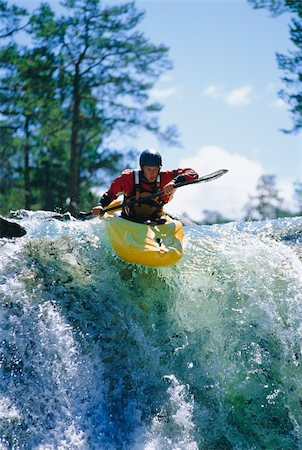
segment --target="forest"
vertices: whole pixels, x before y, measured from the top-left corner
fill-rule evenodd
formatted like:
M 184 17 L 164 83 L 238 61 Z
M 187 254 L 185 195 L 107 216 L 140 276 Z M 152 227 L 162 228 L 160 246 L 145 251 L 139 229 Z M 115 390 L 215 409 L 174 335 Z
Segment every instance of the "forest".
M 134 1 L 106 7 L 101 0 L 64 0 L 62 4 L 67 12 L 58 16 L 49 3 L 41 3 L 39 8 L 31 12 L 6 0 L 0 0 L 0 211 L 4 216 L 17 209 L 70 211 L 75 216 L 80 209 L 89 209 L 98 199 L 93 188 L 106 185 L 122 168 L 127 167 L 136 155 L 135 148 L 114 148 L 114 137 L 126 132 L 130 136 L 145 129 L 170 146 L 179 145 L 179 132 L 173 124 L 163 129 L 160 123 L 162 104 L 151 100 L 150 92 L 160 77 L 173 66 L 167 45 L 153 45 L 139 27 L 144 18 L 144 12 L 138 10 Z M 300 133 L 302 126 L 302 6 L 300 0 L 246 0 L 252 8 L 267 8 L 273 16 L 290 11 L 289 37 L 296 50 L 288 55 L 276 54 L 284 88 L 278 95 L 289 105 L 293 126 L 285 133 Z M 293 215 L 277 192 L 275 175 L 264 175 L 259 180 L 256 196 L 248 200 L 243 216 L 243 220 L 255 220 Z M 204 211 L 205 223 L 217 223 L 231 220 L 214 211 Z M 295 184 L 295 198 L 298 208 L 295 214 L 302 214 L 302 182 L 298 179 Z
M 253 221 L 298 216 L 302 215 L 302 182 L 298 181 L 294 183 L 294 190 L 293 199 L 296 206 L 294 209 L 286 204 L 286 202 L 282 197 L 277 186 L 277 180 L 275 175 L 261 175 L 256 186 L 256 191 L 255 195 L 250 195 L 246 203 L 243 208 L 242 215 L 242 220 L 249 221 Z M 234 218 L 223 216 L 219 211 L 205 210 L 203 212 L 203 220 L 199 223 L 204 224 L 212 224 L 225 223 L 236 220 Z

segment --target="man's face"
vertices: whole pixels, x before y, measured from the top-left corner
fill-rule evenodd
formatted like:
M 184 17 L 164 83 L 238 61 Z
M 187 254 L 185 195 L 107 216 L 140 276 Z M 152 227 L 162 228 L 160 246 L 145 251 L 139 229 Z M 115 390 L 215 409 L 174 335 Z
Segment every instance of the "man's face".
M 145 177 L 150 183 L 155 182 L 160 169 L 158 166 L 143 166 L 143 172 L 145 176 Z

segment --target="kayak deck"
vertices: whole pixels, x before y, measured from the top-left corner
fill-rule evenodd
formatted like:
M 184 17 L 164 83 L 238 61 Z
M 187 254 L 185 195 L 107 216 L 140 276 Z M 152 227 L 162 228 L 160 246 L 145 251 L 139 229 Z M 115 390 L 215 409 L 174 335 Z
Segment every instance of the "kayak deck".
M 167 222 L 159 225 L 151 224 L 144 224 L 138 223 L 124 219 L 118 216 L 109 216 L 109 213 L 105 221 L 105 226 L 109 239 L 116 254 L 124 260 L 130 262 L 150 266 L 167 266 L 175 264 L 180 260 L 183 254 L 183 242 L 184 232 L 182 223 L 167 216 Z

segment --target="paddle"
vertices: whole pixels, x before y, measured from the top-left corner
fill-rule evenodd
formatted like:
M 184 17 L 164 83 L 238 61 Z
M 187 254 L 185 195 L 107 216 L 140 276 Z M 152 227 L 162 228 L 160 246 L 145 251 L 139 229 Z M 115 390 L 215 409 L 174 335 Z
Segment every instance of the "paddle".
M 229 171 L 226 169 L 220 169 L 220 170 L 198 178 L 192 180 L 180 182 L 175 184 L 174 187 L 176 189 L 183 186 L 203 182 L 208 182 L 217 179 Z M 143 198 L 138 199 L 134 199 L 130 201 L 127 201 L 121 204 L 108 208 L 104 208 L 104 212 L 108 212 L 120 209 L 124 206 L 131 206 L 135 204 L 143 203 L 153 198 L 163 195 L 165 191 L 160 191 Z M 92 216 L 92 211 L 88 212 L 79 212 L 78 219 L 84 219 L 87 217 Z

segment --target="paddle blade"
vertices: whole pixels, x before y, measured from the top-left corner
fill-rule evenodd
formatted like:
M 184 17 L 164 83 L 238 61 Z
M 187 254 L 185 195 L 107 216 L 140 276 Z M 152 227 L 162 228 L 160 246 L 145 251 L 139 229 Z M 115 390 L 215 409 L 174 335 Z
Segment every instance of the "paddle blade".
M 221 169 L 217 171 L 202 177 L 198 178 L 199 183 L 200 182 L 204 182 L 211 181 L 218 178 L 222 176 L 228 172 L 228 169 Z
M 222 176 L 229 171 L 226 169 L 221 169 L 219 170 L 204 176 L 200 177 L 196 179 L 182 182 L 175 184 L 175 188 L 177 188 L 185 185 L 198 183 L 203 182 L 208 182 L 216 179 Z

